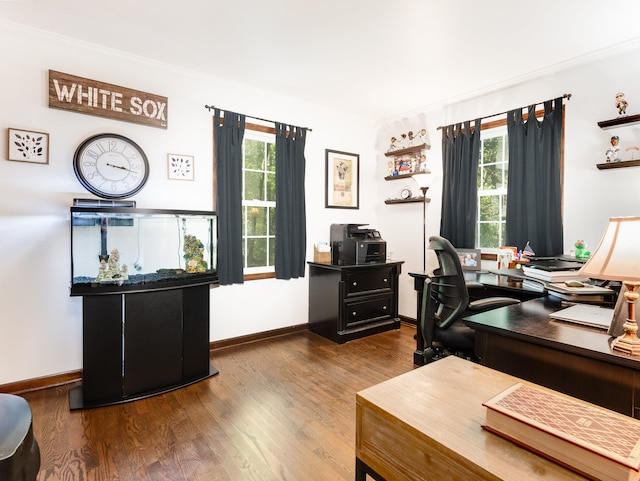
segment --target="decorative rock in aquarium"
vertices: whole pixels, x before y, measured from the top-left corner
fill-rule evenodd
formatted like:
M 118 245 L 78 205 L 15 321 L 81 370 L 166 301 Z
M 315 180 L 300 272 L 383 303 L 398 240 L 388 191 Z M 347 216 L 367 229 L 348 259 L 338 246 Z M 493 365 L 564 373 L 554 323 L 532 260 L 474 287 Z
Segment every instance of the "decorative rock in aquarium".
M 95 280 L 98 282 L 116 282 L 121 284 L 128 279 L 128 267 L 124 263 L 121 269 L 119 263 L 120 255 L 117 248 L 113 248 L 108 259 L 108 264 L 103 258 L 100 262 L 100 266 L 98 275 Z
M 185 234 L 184 239 L 184 256 L 186 267 L 186 271 L 189 273 L 203 273 L 207 271 L 208 264 L 204 259 L 204 244 L 194 236 L 189 234 Z

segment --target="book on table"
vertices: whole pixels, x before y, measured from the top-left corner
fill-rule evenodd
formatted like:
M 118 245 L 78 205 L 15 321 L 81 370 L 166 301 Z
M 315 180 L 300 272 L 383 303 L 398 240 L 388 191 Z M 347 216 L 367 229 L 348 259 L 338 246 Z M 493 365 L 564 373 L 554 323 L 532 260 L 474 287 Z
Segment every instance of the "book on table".
M 586 280 L 585 276 L 580 276 L 579 269 L 561 270 L 554 270 L 552 271 L 541 269 L 536 266 L 522 266 L 523 275 L 549 282 L 554 282 L 572 279 L 573 280 Z
M 509 440 L 535 453 L 552 460 L 590 479 L 605 481 L 640 481 L 640 420 L 627 416 L 545 388 L 518 383 L 482 404 L 487 408 L 485 429 Z
M 546 287 L 549 294 L 564 300 L 576 302 L 586 302 L 603 303 L 608 300 L 612 300 L 615 293 L 611 288 L 598 286 L 573 280 L 568 280 L 561 282 L 547 282 Z

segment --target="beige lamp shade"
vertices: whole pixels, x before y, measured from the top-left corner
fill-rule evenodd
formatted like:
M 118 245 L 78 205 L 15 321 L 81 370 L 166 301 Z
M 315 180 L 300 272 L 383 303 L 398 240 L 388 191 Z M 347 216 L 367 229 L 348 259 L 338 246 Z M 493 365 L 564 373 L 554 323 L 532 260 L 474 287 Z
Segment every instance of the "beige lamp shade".
M 640 281 L 640 217 L 616 217 L 610 219 L 606 230 L 599 244 L 580 271 L 580 275 L 591 278 L 606 280 L 629 281 Z

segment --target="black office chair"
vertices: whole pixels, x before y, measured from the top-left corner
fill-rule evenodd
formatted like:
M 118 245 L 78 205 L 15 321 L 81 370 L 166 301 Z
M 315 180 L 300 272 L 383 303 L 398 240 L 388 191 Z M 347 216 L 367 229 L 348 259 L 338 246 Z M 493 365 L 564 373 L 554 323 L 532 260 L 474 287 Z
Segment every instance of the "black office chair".
M 491 297 L 470 301 L 468 289 L 458 254 L 452 244 L 445 238 L 433 235 L 429 240 L 429 248 L 435 251 L 440 266 L 426 279 L 423 291 L 422 308 L 420 323 L 424 341 L 424 356 L 425 364 L 450 354 L 454 354 L 478 362 L 474 352 L 475 332 L 463 323 L 463 317 L 503 306 L 519 303 L 518 299 L 503 297 Z

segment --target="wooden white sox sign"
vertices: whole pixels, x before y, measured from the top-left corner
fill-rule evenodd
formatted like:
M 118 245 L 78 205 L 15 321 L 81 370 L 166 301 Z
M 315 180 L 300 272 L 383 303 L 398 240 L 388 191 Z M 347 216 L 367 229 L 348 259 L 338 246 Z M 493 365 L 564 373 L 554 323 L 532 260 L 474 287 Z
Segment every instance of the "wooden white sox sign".
M 58 109 L 74 111 L 80 113 L 142 124 L 166 129 L 168 122 L 168 98 L 119 86 L 49 70 L 49 107 Z

